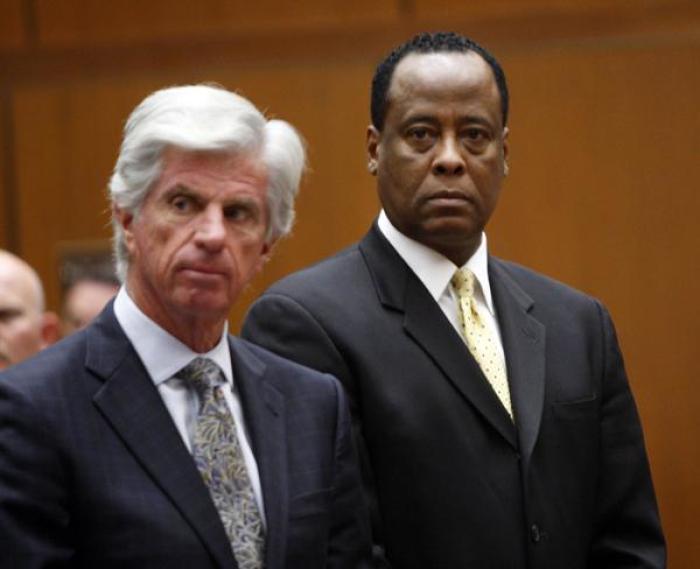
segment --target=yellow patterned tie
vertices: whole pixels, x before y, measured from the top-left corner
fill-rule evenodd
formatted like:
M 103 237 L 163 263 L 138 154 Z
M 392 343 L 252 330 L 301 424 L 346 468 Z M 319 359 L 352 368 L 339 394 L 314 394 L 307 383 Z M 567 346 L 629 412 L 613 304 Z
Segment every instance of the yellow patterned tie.
M 193 458 L 210 492 L 232 546 L 233 552 L 239 569 L 261 569 L 263 565 L 264 538 L 262 520 L 245 464 L 234 421 L 224 397 L 221 385 L 225 379 L 219 366 L 211 359 L 198 357 L 176 374 L 197 391 L 200 399 L 200 407 L 193 440 Z
M 477 309 L 474 294 L 475 277 L 469 269 L 463 268 L 456 271 L 452 280 L 452 284 L 458 296 L 459 302 L 459 316 L 463 334 L 470 352 L 478 363 L 502 404 L 512 418 L 513 416 L 505 363 L 503 356 L 493 332 L 485 325 Z

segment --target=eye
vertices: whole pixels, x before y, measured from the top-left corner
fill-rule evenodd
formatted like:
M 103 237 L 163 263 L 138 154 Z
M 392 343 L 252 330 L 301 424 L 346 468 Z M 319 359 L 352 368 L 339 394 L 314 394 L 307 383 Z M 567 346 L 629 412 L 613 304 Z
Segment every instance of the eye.
M 173 208 L 179 212 L 183 213 L 187 213 L 193 210 L 194 206 L 194 200 L 190 196 L 182 195 L 176 195 L 170 202 Z
M 423 140 L 428 137 L 428 132 L 427 128 L 421 127 L 414 127 L 408 131 L 409 137 L 418 140 Z
M 478 141 L 486 139 L 486 133 L 481 129 L 475 128 L 471 128 L 466 130 L 464 134 L 467 139 L 473 141 Z
M 240 206 L 235 206 L 226 208 L 225 213 L 226 218 L 232 220 L 239 220 L 243 219 L 247 217 L 248 213 L 244 207 Z
M 435 130 L 429 126 L 421 125 L 415 125 L 407 128 L 405 136 L 408 143 L 419 150 L 428 149 L 436 139 L 437 134 Z
M 481 152 L 487 147 L 491 140 L 491 137 L 488 131 L 482 128 L 475 127 L 471 127 L 464 130 L 461 135 L 463 139 L 465 146 L 474 151 Z
M 432 131 L 428 127 L 422 126 L 415 126 L 408 129 L 407 134 L 408 138 L 420 142 L 425 141 L 432 137 Z
M 257 219 L 257 208 L 251 204 L 235 204 L 229 206 L 224 209 L 224 214 L 227 220 L 237 222 L 243 222 Z
M 5 309 L 0 309 L 0 322 L 4 323 L 8 323 L 22 315 L 21 314 L 21 311 L 11 308 Z

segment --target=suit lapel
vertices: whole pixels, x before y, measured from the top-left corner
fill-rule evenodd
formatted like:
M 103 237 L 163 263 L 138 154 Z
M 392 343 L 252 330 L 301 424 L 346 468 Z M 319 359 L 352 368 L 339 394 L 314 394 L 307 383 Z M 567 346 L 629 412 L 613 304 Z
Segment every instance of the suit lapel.
M 236 567 L 229 542 L 207 489 L 158 392 L 116 320 L 110 306 L 89 330 L 86 367 L 105 381 L 94 397 L 94 403 L 138 461 L 186 519 L 220 567 Z
M 517 446 L 515 427 L 472 356 L 439 307 L 420 281 L 381 234 L 375 225 L 359 245 L 371 272 L 380 301 L 386 308 L 404 312 L 404 328 L 407 334 L 428 354 L 445 377 L 456 389 L 513 447 Z
M 284 402 L 282 394 L 265 379 L 266 366 L 239 338 L 229 337 L 233 369 L 234 381 L 239 392 L 252 447 L 258 467 L 264 503 L 266 523 L 265 552 L 265 567 L 284 567 L 287 535 L 288 497 L 286 434 L 284 428 Z
M 545 378 L 545 326 L 529 313 L 534 305 L 532 300 L 513 279 L 498 259 L 490 258 L 489 265 L 490 278 L 507 364 L 509 382 L 518 428 L 519 445 L 524 466 L 527 467 L 539 432 L 544 400 Z

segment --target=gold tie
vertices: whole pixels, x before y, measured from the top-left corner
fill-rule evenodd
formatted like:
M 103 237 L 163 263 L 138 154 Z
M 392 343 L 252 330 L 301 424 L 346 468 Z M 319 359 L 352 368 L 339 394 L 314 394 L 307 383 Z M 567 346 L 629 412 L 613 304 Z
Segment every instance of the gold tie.
M 499 399 L 512 419 L 513 416 L 505 362 L 493 332 L 485 325 L 478 311 L 474 297 L 474 291 L 475 277 L 469 269 L 463 268 L 456 271 L 452 280 L 452 284 L 458 296 L 459 302 L 459 316 L 463 335 L 469 350 L 478 363 Z

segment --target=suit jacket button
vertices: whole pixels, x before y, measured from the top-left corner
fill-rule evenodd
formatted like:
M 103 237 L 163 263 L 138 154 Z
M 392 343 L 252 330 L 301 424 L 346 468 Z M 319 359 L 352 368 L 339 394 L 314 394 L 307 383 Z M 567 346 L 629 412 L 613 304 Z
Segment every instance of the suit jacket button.
M 530 538 L 533 543 L 539 543 L 541 539 L 541 532 L 539 527 L 537 524 L 533 524 L 530 529 Z

